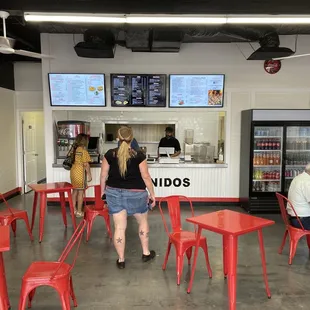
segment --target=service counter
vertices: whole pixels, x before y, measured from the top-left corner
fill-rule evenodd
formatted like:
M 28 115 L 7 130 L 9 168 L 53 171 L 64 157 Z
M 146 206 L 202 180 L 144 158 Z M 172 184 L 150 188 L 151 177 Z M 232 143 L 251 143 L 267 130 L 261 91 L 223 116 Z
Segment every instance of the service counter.
M 225 197 L 225 188 L 227 177 L 228 164 L 212 164 L 190 163 L 169 164 L 149 163 L 149 169 L 155 188 L 156 197 L 163 197 L 171 195 L 182 195 L 190 197 L 198 201 L 210 201 L 210 198 L 216 198 Z M 62 165 L 54 164 L 53 167 L 53 182 L 70 181 L 70 172 L 64 169 Z M 100 170 L 101 164 L 91 164 L 92 180 L 91 185 L 100 183 Z M 87 197 L 93 197 L 93 190 L 87 190 Z

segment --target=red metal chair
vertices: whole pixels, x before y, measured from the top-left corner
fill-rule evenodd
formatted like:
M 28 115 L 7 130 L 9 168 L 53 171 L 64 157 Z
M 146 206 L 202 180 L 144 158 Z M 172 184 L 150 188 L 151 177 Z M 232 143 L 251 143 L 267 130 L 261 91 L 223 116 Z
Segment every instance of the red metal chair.
M 36 288 L 42 286 L 49 286 L 54 288 L 59 294 L 61 301 L 63 310 L 70 310 L 70 295 L 75 307 L 77 307 L 77 303 L 73 288 L 71 272 L 75 264 L 79 250 L 82 238 L 82 236 L 86 226 L 86 221 L 83 219 L 75 231 L 57 262 L 33 262 L 23 276 L 22 281 L 21 293 L 18 310 L 24 310 L 25 308 L 27 298 L 28 296 L 28 308 L 31 308 L 31 304 L 35 294 Z M 66 263 L 65 261 L 72 250 L 75 245 L 76 249 L 73 261 L 71 264 Z
M 192 254 L 192 249 L 196 244 L 196 235 L 197 231 L 195 226 L 195 232 L 187 231 L 182 230 L 181 219 L 180 204 L 180 200 L 189 202 L 192 217 L 194 217 L 194 212 L 193 208 L 192 203 L 187 197 L 183 196 L 170 196 L 161 199 L 159 203 L 159 208 L 163 221 L 166 232 L 169 238 L 168 245 L 162 269 L 165 270 L 167 265 L 168 259 L 170 253 L 171 245 L 173 244 L 175 248 L 176 252 L 176 261 L 177 281 L 177 285 L 180 285 L 180 280 L 182 275 L 183 269 L 184 254 L 186 253 L 188 260 L 189 266 Z M 212 272 L 209 261 L 208 252 L 207 242 L 206 237 L 202 236 L 200 240 L 200 247 L 204 250 L 207 268 L 208 269 L 209 277 L 212 278 Z M 170 233 L 162 208 L 162 203 L 163 201 L 167 202 L 168 210 L 172 231 Z
M 0 210 L 0 224 L 2 225 L 6 225 L 11 226 L 14 236 L 15 238 L 16 236 L 17 225 L 16 221 L 19 220 L 24 220 L 29 235 L 31 240 L 33 241 L 33 237 L 29 223 L 27 212 L 28 211 L 11 208 L 9 204 L 6 200 L 3 194 L 0 193 L 0 199 L 4 202 L 6 206 L 6 210 Z
M 305 230 L 291 202 L 284 196 L 278 193 L 276 193 L 280 208 L 282 217 L 285 224 L 286 228 L 283 240 L 278 252 L 281 254 L 285 245 L 287 237 L 289 234 L 290 242 L 289 240 L 290 245 L 289 256 L 289 265 L 291 265 L 294 257 L 296 253 L 297 247 L 299 241 L 302 237 L 306 236 L 309 249 L 310 249 L 310 232 L 309 230 Z M 290 205 L 301 228 L 297 228 L 292 226 L 289 220 L 289 216 L 286 209 L 285 202 L 286 202 Z
M 94 221 L 97 216 L 103 217 L 104 218 L 109 237 L 112 240 L 112 236 L 110 220 L 108 209 L 106 203 L 101 198 L 101 189 L 100 185 L 94 185 L 96 186 L 91 186 L 87 188 L 93 187 L 94 188 L 95 196 L 95 204 L 93 205 L 86 205 L 86 198 L 85 201 L 85 213 L 84 217 L 87 223 L 86 242 L 90 241 L 89 240 L 93 225 Z

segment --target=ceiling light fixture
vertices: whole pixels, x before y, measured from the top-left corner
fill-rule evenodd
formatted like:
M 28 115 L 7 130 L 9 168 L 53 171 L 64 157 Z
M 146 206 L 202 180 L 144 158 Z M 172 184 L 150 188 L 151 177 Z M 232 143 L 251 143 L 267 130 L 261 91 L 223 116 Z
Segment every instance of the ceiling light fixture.
M 123 24 L 127 23 L 130 24 L 173 24 L 177 25 L 182 24 L 229 24 L 310 24 L 310 15 L 247 15 L 224 15 L 220 16 L 216 15 L 155 15 L 157 14 L 142 15 L 128 14 L 130 15 L 102 14 L 90 14 L 58 13 L 34 13 L 26 12 L 24 15 L 25 20 L 29 22 L 51 22 L 74 23 L 107 23 L 114 24 L 112 23 Z
M 24 16 L 25 20 L 31 22 L 51 22 L 84 23 L 126 23 L 126 17 L 121 15 L 110 15 L 88 14 L 73 14 L 51 13 L 25 13 Z
M 227 24 L 310 24 L 310 16 L 302 16 L 274 15 L 276 16 L 268 15 L 260 15 L 262 16 L 257 15 L 253 16 L 245 16 L 239 15 L 241 16 L 227 16 Z

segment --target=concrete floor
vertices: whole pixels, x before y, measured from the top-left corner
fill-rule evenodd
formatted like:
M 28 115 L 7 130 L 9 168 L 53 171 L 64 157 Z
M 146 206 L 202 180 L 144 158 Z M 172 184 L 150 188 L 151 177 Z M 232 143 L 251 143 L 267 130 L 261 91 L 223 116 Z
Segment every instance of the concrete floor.
M 202 251 L 200 254 L 193 289 L 189 296 L 186 292 L 189 270 L 186 263 L 182 282 L 179 288 L 176 284 L 175 262 L 174 249 L 172 251 L 166 272 L 162 271 L 161 266 L 167 243 L 167 239 L 158 210 L 150 214 L 150 245 L 157 253 L 157 257 L 152 263 L 141 263 L 141 252 L 135 219 L 131 218 L 128 220 L 126 270 L 118 270 L 115 265 L 117 256 L 112 245 L 107 237 L 103 221 L 97 218 L 89 244 L 83 243 L 73 274 L 74 286 L 79 305 L 77 309 L 86 310 L 112 309 L 122 310 L 135 308 L 140 310 L 149 309 L 173 309 L 177 310 L 194 309 L 228 309 L 227 288 L 222 271 L 222 238 L 214 233 L 204 232 L 208 239 L 210 261 L 213 272 L 213 280 L 208 279 Z M 288 248 L 286 247 L 282 256 L 277 253 L 284 231 L 280 216 L 268 215 L 264 217 L 276 220 L 277 224 L 264 230 L 265 243 L 269 281 L 273 299 L 267 300 L 262 275 L 257 235 L 252 234 L 241 237 L 239 241 L 237 305 L 238 310 L 278 309 L 285 310 L 309 309 L 310 285 L 309 270 L 310 272 L 309 253 L 305 240 L 301 241 L 292 267 L 288 265 Z M 16 239 L 11 238 L 11 251 L 4 254 L 9 294 L 13 310 L 17 309 L 22 275 L 33 260 L 57 260 L 72 232 L 71 225 L 66 232 L 63 226 L 60 208 L 56 206 L 49 206 L 46 219 L 45 236 L 42 244 L 38 243 L 38 227 L 37 222 L 34 230 L 35 242 L 31 243 L 22 224 L 18 224 L 18 234 Z M 57 294 L 51 288 L 42 288 L 37 291 L 33 304 L 33 309 L 55 310 L 61 308 Z M 28 209 L 31 216 L 32 194 L 13 198 L 10 203 L 16 207 Z M 220 208 L 199 206 L 195 208 L 196 215 L 217 210 Z M 183 211 L 184 218 L 190 215 L 187 211 Z M 191 228 L 190 224 L 185 223 L 183 228 Z M 241 208 L 235 207 L 233 209 L 242 212 Z

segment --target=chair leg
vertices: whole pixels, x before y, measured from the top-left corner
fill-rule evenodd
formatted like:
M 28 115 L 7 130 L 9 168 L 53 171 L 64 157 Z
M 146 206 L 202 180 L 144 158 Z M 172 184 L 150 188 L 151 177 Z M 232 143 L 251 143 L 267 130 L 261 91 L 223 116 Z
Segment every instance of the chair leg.
M 17 224 L 16 219 L 13 219 L 12 223 L 11 221 L 11 226 L 13 233 L 14 237 L 16 237 Z
M 22 217 L 23 221 L 24 220 L 26 227 L 27 230 L 30 238 L 31 240 L 32 241 L 33 241 L 33 237 L 30 226 L 28 216 L 26 212 Z
M 289 261 L 289 265 L 292 265 L 292 262 L 294 257 L 296 253 L 298 242 L 300 240 L 293 239 L 291 238 L 290 242 L 290 246 Z
M 28 298 L 28 308 L 31 308 L 32 305 L 32 301 L 35 295 L 36 290 L 35 288 L 29 293 Z
M 310 235 L 308 235 L 306 236 L 307 240 L 307 244 L 309 249 L 310 249 Z
M 35 287 L 30 286 L 30 287 L 26 284 L 28 283 L 22 283 L 21 292 L 19 302 L 18 310 L 24 310 L 26 306 L 27 298 L 35 289 Z M 31 302 L 29 298 L 30 303 L 30 307 L 29 306 L 29 302 L 28 304 L 28 308 L 30 308 L 31 306 Z M 34 296 L 34 293 L 33 294 Z
M 188 250 L 187 248 L 186 255 L 188 259 L 188 265 L 192 264 L 191 263 L 192 249 L 192 248 L 191 246 Z
M 282 252 L 284 248 L 288 234 L 288 230 L 286 230 L 284 236 L 283 240 L 278 252 L 280 254 L 282 254 Z
M 258 232 L 259 243 L 261 256 L 263 272 L 264 279 L 266 290 L 267 295 L 269 299 L 271 298 L 271 294 L 268 282 L 267 271 L 266 266 L 265 249 L 264 250 L 263 234 L 261 228 Z
M 70 310 L 71 306 L 70 308 L 70 292 L 66 291 L 58 291 L 62 305 L 62 309 L 65 310 Z
M 162 270 L 166 270 L 166 268 L 170 252 L 171 248 L 171 244 L 172 245 L 169 239 L 168 246 L 166 252 L 166 253 L 163 265 L 162 266 Z
M 177 261 L 176 265 L 177 277 L 177 285 L 179 286 L 180 284 L 183 271 L 184 255 L 179 255 L 179 253 L 177 253 L 177 258 L 176 256 Z
M 95 218 L 91 216 L 87 218 L 87 222 L 86 237 L 86 242 L 90 241 L 89 240 L 93 225 L 93 223 L 95 219 Z
M 212 278 L 212 271 L 209 260 L 208 251 L 207 243 L 205 242 L 204 241 L 201 245 L 202 248 L 205 254 L 206 263 L 208 271 L 209 277 L 210 278 Z
M 107 215 L 105 216 L 104 217 L 104 218 L 106 226 L 108 233 L 110 239 L 112 239 L 112 234 L 110 221 L 110 217 L 111 216 Z
M 65 197 L 64 192 L 60 192 L 59 195 L 60 197 L 61 209 L 63 220 L 65 227 L 67 227 L 67 219 L 66 212 Z
M 78 306 L 76 298 L 74 291 L 73 285 L 72 276 L 70 276 L 70 293 L 72 300 L 74 304 L 74 307 L 77 307 Z

